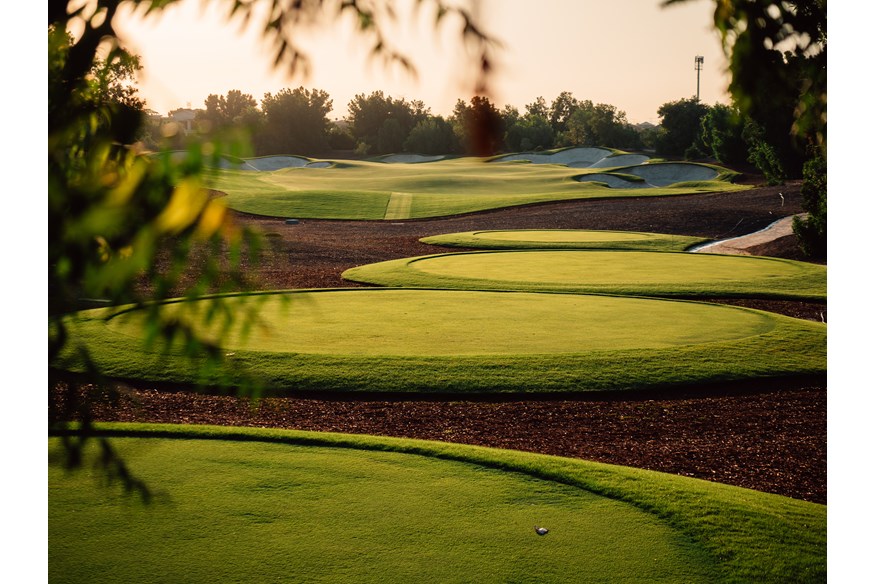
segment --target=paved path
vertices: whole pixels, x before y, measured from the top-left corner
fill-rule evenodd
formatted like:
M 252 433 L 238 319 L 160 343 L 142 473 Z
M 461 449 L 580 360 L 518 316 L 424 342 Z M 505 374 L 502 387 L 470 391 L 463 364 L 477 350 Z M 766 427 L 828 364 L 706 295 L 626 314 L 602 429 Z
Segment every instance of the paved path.
M 695 252 L 735 255 L 751 255 L 747 249 L 793 234 L 792 225 L 794 217 L 804 217 L 806 213 L 785 217 L 774 222 L 762 230 L 749 234 L 725 240 L 717 241 L 689 251 Z

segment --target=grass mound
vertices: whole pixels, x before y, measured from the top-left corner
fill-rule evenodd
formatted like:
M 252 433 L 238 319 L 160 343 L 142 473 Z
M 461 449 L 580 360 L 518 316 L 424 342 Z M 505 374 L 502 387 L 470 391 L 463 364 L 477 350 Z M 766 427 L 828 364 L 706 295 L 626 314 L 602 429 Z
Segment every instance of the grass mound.
M 491 249 L 628 249 L 662 251 L 682 251 L 692 246 L 704 243 L 711 240 L 694 237 L 649 233 L 621 231 L 571 230 L 555 229 L 553 230 L 490 230 L 452 233 L 421 238 L 421 242 L 434 245 Z
M 68 322 L 72 336 L 68 352 L 54 365 L 76 371 L 87 367 L 77 347 L 85 347 L 101 370 L 110 376 L 182 383 L 217 383 L 228 378 L 233 386 L 254 378 L 270 389 L 349 391 L 465 393 L 619 390 L 800 374 L 822 374 L 826 369 L 826 326 L 758 311 L 699 303 L 623 297 L 471 291 L 388 289 L 346 289 L 270 293 L 223 297 L 221 310 L 247 316 L 220 341 L 228 356 L 221 371 L 208 369 L 206 360 L 186 358 L 181 344 L 144 343 L 143 310 L 95 309 L 72 316 Z M 205 336 L 219 336 L 214 299 L 184 303 L 169 303 L 158 307 L 164 318 L 190 322 Z
M 619 294 L 666 297 L 753 297 L 821 300 L 826 299 L 826 268 L 820 265 L 775 258 L 665 252 L 596 250 L 521 250 L 515 251 L 460 252 L 399 259 L 356 267 L 345 271 L 341 276 L 348 280 L 385 286 L 487 290 L 505 290 Z
M 177 582 L 240 581 L 383 582 L 388 581 L 567 582 L 572 574 L 578 582 L 805 582 L 825 579 L 826 512 L 824 506 L 698 480 L 641 470 L 533 454 L 412 440 L 257 429 L 136 425 L 103 425 L 135 475 L 156 491 L 148 507 L 114 489 L 99 486 L 89 469 L 70 476 L 56 463 L 49 467 L 49 579 L 53 582 Z M 51 438 L 49 463 L 55 462 L 60 439 Z M 551 529 L 543 538 L 534 533 L 536 523 Z M 100 455 L 93 441 L 86 462 Z

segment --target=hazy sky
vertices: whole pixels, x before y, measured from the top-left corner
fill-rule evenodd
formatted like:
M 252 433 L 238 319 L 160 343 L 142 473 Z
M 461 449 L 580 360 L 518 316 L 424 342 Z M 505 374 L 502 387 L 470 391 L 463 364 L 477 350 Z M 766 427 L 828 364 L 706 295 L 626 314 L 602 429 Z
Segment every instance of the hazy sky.
M 507 103 L 521 108 L 542 95 L 549 104 L 561 91 L 570 91 L 576 98 L 615 105 L 633 122 L 658 122 L 657 109 L 664 103 L 696 94 L 695 55 L 705 56 L 700 93 L 704 103 L 726 102 L 726 63 L 717 34 L 711 26 L 712 1 L 692 0 L 684 4 L 661 9 L 659 0 L 482 0 L 478 11 L 483 27 L 505 45 L 498 55 L 501 67 L 493 79 L 493 100 L 500 108 Z M 416 18 L 403 9 L 408 0 L 399 0 L 399 25 L 389 40 L 412 58 L 420 74 L 414 79 L 402 72 L 368 60 L 365 45 L 352 37 L 350 22 L 329 23 L 312 33 L 302 34 L 300 44 L 313 59 L 311 78 L 293 77 L 273 68 L 269 47 L 254 25 L 242 30 L 242 20 L 227 20 L 228 1 L 187 0 L 151 16 L 120 14 L 115 22 L 130 50 L 140 55 L 145 69 L 138 86 L 149 107 L 162 113 L 178 107 L 203 107 L 205 97 L 238 89 L 260 101 L 265 93 L 302 85 L 327 91 L 333 100 L 335 118 L 347 116 L 347 104 L 357 94 L 380 90 L 392 96 L 421 100 L 437 114 L 449 114 L 458 98 L 470 99 L 472 91 L 462 75 L 464 56 L 455 23 L 448 20 L 437 33 L 430 23 L 433 17 L 428 5 Z

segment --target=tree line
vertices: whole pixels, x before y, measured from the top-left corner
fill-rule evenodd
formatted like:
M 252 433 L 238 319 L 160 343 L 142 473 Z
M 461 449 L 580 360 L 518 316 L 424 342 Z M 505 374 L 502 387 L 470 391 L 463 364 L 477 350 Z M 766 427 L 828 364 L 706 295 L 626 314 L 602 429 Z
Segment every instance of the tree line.
M 422 101 L 391 97 L 382 91 L 356 95 L 347 105 L 348 115 L 340 125 L 329 119 L 334 104 L 327 91 L 298 87 L 265 94 L 260 103 L 250 94 L 231 89 L 226 95 L 209 94 L 202 109 L 196 110 L 196 127 L 206 135 L 245 129 L 249 133 L 254 155 L 294 154 L 311 156 L 330 155 L 339 151 L 351 151 L 359 158 L 393 153 L 493 155 L 502 152 L 538 151 L 571 146 L 588 146 L 653 151 L 660 155 L 695 160 L 712 159 L 727 165 L 753 163 L 773 183 L 800 174 L 802 161 L 793 151 L 776 146 L 781 142 L 769 138 L 771 128 L 742 113 L 737 105 L 708 105 L 691 96 L 662 104 L 658 110 L 659 125 L 629 123 L 625 113 L 613 105 L 578 99 L 565 90 L 549 103 L 542 95 L 521 110 L 509 104 L 500 109 L 486 96 L 474 96 L 467 102 L 459 98 L 450 116 L 435 115 Z M 143 135 L 148 146 L 158 147 L 161 139 L 157 127 Z

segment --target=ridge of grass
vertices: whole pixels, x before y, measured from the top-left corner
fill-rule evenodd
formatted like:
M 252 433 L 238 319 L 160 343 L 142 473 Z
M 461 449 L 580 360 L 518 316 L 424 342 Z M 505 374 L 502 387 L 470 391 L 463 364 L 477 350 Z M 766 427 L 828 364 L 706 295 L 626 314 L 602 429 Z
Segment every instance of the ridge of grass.
M 674 298 L 716 297 L 741 298 L 778 298 L 822 301 L 826 299 L 826 266 L 778 258 L 656 251 L 602 249 L 586 250 L 514 249 L 501 250 L 453 252 L 397 259 L 354 267 L 342 273 L 343 278 L 351 281 L 391 287 L 447 288 L 466 290 L 509 290 L 539 292 L 589 293 Z
M 443 234 L 420 238 L 420 242 L 433 245 L 487 249 L 623 249 L 657 251 L 682 251 L 688 248 L 711 240 L 707 238 L 640 232 L 600 230 L 550 229 L 523 229 L 519 230 L 484 230 Z
M 181 348 L 145 345 L 135 314 L 124 308 L 87 310 L 70 317 L 68 350 L 53 366 L 73 371 L 85 371 L 82 347 L 108 376 L 163 382 L 214 385 L 226 380 L 233 385 L 256 379 L 263 388 L 280 392 L 287 390 L 459 393 L 514 393 L 614 391 L 803 375 L 822 375 L 826 370 L 826 325 L 754 310 L 693 302 L 602 296 L 408 289 L 321 290 L 229 296 L 225 309 L 253 315 L 244 323 L 251 331 L 231 330 L 222 345 L 227 354 L 219 369 L 210 369 L 206 358 L 187 358 Z M 205 303 L 169 303 L 168 310 L 190 310 L 170 316 L 186 318 L 208 335 L 212 334 Z

